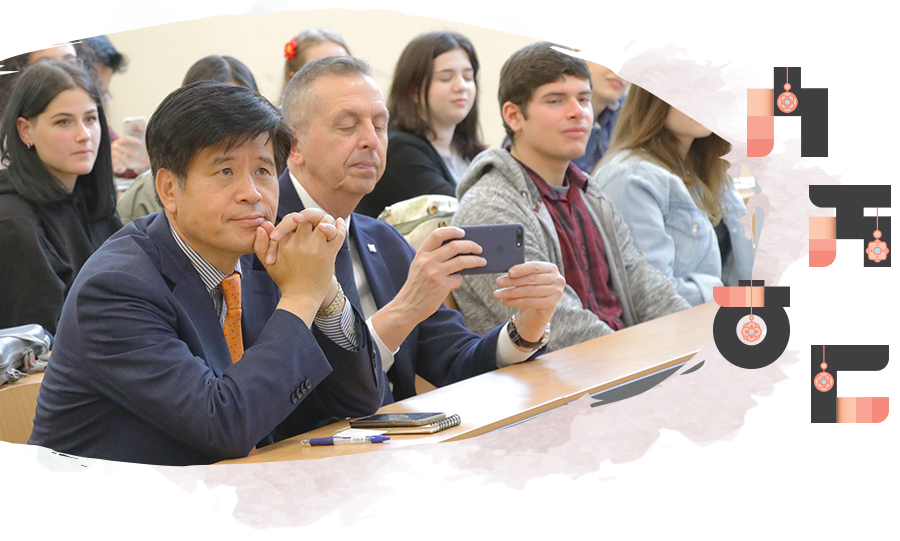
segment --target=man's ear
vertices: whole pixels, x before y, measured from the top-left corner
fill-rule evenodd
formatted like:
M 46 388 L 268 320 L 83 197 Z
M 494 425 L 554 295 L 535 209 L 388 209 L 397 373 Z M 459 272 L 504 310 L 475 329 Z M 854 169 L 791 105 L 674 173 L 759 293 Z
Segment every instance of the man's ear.
M 502 116 L 504 121 L 515 134 L 522 130 L 523 122 L 525 119 L 525 115 L 519 106 L 511 102 L 507 101 L 503 105 L 501 109 Z
M 292 124 L 291 126 L 291 130 L 295 137 L 292 143 L 290 153 L 288 157 L 289 165 L 292 164 L 298 167 L 305 165 L 305 158 L 302 151 L 300 139 L 297 135 L 298 131 Z
M 158 170 L 156 176 L 156 191 L 165 210 L 170 214 L 177 215 L 176 196 L 182 192 L 178 182 L 177 176 L 172 172 L 164 168 Z
M 32 121 L 29 120 L 23 117 L 18 117 L 16 123 L 18 134 L 23 143 L 27 146 L 33 145 L 32 131 L 34 127 Z

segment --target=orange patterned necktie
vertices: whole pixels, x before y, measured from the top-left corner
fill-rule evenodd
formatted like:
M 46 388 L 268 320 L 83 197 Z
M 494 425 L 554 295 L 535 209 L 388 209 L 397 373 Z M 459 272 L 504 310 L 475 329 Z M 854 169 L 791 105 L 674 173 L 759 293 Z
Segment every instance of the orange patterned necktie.
M 241 317 L 242 313 L 241 304 L 241 294 L 240 273 L 234 272 L 222 281 L 220 285 L 227 308 L 223 330 L 231 355 L 233 363 L 236 363 L 242 356 L 244 352 L 241 327 Z

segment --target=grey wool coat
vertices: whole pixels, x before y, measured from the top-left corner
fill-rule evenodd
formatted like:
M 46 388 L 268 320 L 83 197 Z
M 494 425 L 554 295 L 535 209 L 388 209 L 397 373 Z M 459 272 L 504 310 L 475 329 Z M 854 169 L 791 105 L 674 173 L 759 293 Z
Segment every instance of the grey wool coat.
M 524 226 L 525 261 L 550 261 L 565 275 L 558 235 L 549 211 L 541 201 L 536 187 L 519 164 L 505 149 L 488 149 L 475 158 L 457 188 L 459 206 L 452 225 L 519 223 Z M 624 324 L 630 326 L 691 307 L 689 303 L 677 294 L 671 282 L 648 262 L 644 254 L 633 243 L 627 225 L 610 201 L 603 197 L 596 183 L 588 177 L 588 187 L 583 196 L 589 212 L 604 241 L 610 277 L 610 286 L 622 300 Z M 467 275 L 454 296 L 469 328 L 478 333 L 484 333 L 510 318 L 518 309 L 503 306 L 494 296 L 496 275 Z M 568 284 L 552 318 L 548 351 L 556 350 L 614 332 L 592 312 L 584 308 L 576 292 Z

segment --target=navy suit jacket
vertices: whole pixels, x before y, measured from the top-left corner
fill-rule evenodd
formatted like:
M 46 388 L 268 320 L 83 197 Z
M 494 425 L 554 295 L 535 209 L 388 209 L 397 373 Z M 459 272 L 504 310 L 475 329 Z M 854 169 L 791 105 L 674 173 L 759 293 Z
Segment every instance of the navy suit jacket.
M 40 391 L 30 443 L 81 456 L 140 463 L 177 465 L 200 464 L 247 455 L 252 448 L 343 417 L 372 414 L 380 405 L 383 393 L 380 362 L 364 323 L 358 324 L 357 333 L 364 343 L 357 353 L 344 350 L 288 312 L 275 309 L 281 293 L 254 255 L 242 257 L 242 329 L 245 351 L 241 360 L 233 365 L 215 307 L 198 273 L 174 240 L 164 212 L 133 221 L 109 239 L 83 266 L 64 304 L 52 356 Z
M 496 351 L 498 334 L 503 329 L 502 325 L 490 331 L 483 337 L 468 330 L 460 313 L 442 305 L 434 314 L 415 327 L 402 344 L 387 375 L 393 386 L 393 398 L 389 392 L 385 393 L 385 404 L 415 395 L 415 375 L 418 374 L 435 386 L 443 386 L 496 369 Z M 361 214 L 352 213 L 350 236 L 355 244 L 377 307 L 382 308 L 393 299 L 405 283 L 415 251 L 392 226 Z M 289 213 L 303 210 L 303 206 L 286 169 L 279 179 L 279 198 L 278 219 Z

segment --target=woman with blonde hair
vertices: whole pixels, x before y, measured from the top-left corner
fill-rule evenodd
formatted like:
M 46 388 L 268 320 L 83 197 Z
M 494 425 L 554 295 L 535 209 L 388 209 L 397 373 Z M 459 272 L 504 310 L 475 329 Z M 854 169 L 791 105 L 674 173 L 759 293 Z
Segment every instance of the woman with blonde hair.
M 749 280 L 755 251 L 738 219 L 746 213 L 746 208 L 726 170 L 730 164 L 720 158 L 731 150 L 731 144 L 645 89 L 632 85 L 618 121 L 609 152 L 594 175 L 604 193 L 624 217 L 636 246 L 646 254 L 649 261 L 672 281 L 680 295 L 693 305 L 713 301 L 713 288 L 717 286 L 737 286 L 739 279 Z

